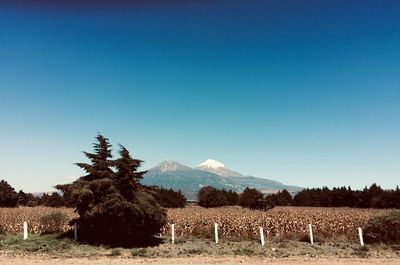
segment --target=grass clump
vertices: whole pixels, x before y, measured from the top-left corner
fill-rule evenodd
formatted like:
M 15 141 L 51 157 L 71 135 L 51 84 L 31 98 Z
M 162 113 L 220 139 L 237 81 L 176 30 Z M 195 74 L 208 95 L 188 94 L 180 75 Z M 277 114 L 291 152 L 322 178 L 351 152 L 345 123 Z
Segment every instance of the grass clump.
M 135 248 L 131 250 L 131 255 L 134 257 L 145 257 L 147 254 L 147 250 L 143 248 Z
M 400 211 L 393 211 L 388 214 L 372 217 L 368 222 L 364 229 L 364 240 L 368 243 L 375 243 L 396 244 L 400 244 Z
M 63 227 L 68 220 L 68 216 L 65 214 L 61 212 L 52 212 L 46 215 L 45 215 L 40 218 L 40 223 L 42 227 L 42 234 L 52 234 L 59 233 L 63 232 Z
M 353 254 L 361 258 L 367 258 L 369 255 L 369 248 L 366 246 L 359 246 L 354 248 L 354 252 Z
M 55 253 L 69 251 L 72 247 L 72 242 L 66 239 L 62 240 L 58 239 L 55 235 L 42 235 L 44 236 L 36 235 L 30 235 L 27 240 L 23 240 L 23 237 L 20 235 L 6 235 L 3 240 L 5 245 L 14 250 L 26 252 L 34 252 Z
M 117 248 L 115 248 L 111 250 L 110 255 L 111 256 L 120 256 L 121 254 L 121 250 Z
M 251 255 L 255 253 L 255 250 L 251 248 L 244 248 L 241 250 L 241 254 L 244 255 L 250 256 Z

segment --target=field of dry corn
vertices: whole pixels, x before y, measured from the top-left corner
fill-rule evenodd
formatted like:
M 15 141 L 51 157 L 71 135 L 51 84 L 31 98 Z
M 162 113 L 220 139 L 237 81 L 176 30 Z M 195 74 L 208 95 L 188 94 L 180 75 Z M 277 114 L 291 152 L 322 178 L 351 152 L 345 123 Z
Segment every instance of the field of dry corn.
M 263 227 L 265 236 L 269 238 L 280 237 L 286 238 L 303 237 L 308 235 L 308 224 L 312 224 L 314 236 L 324 238 L 344 238 L 357 240 L 357 228 L 366 224 L 366 223 L 371 216 L 383 213 L 389 210 L 365 209 L 337 208 L 288 207 L 277 207 L 267 212 L 251 210 L 239 207 L 227 207 L 206 209 L 198 206 L 191 206 L 181 209 L 172 209 L 168 211 L 169 222 L 175 224 L 175 232 L 177 236 L 190 235 L 201 238 L 213 238 L 214 228 L 214 223 L 218 223 L 219 229 L 219 234 L 221 239 L 259 239 L 259 227 Z M 169 234 L 170 227 L 165 227 L 163 233 Z
M 357 240 L 357 228 L 364 225 L 371 216 L 383 213 L 388 210 L 364 209 L 336 208 L 283 207 L 277 207 L 267 212 L 250 210 L 237 207 L 227 207 L 206 209 L 195 205 L 191 205 L 182 209 L 168 209 L 169 222 L 175 224 L 175 232 L 177 236 L 190 236 L 213 239 L 214 223 L 218 223 L 220 240 L 228 239 L 232 240 L 253 239 L 259 239 L 259 227 L 263 227 L 265 236 L 269 238 L 280 237 L 290 238 L 307 236 L 308 230 L 308 224 L 312 223 L 315 237 L 334 238 L 343 237 L 352 240 Z M 46 228 L 40 221 L 41 217 L 53 212 L 63 212 L 70 220 L 77 215 L 69 208 L 29 207 L 21 207 L 17 208 L 0 208 L 0 224 L 7 233 L 21 233 L 24 221 L 28 222 L 29 233 L 42 233 Z M 162 236 L 170 236 L 170 225 L 163 228 Z M 70 229 L 66 220 L 60 230 L 65 231 Z
M 40 221 L 41 217 L 56 212 L 61 212 L 67 216 L 67 219 L 72 219 L 77 216 L 71 208 L 62 208 L 40 207 L 21 207 L 17 208 L 0 208 L 0 224 L 6 232 L 15 234 L 16 233 L 23 233 L 23 222 L 28 222 L 28 229 L 29 233 L 37 234 L 47 230 L 44 223 Z M 67 220 L 59 230 L 66 231 L 70 229 L 69 225 Z

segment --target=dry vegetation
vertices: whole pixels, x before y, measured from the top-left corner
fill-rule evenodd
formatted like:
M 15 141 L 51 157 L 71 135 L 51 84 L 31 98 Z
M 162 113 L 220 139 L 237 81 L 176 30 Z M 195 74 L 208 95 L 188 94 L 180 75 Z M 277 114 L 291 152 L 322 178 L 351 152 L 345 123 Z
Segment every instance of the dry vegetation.
M 0 208 L 0 224 L 6 232 L 14 234 L 17 233 L 22 233 L 23 222 L 28 222 L 28 229 L 29 233 L 37 234 L 47 230 L 46 226 L 40 222 L 40 218 L 54 212 L 60 212 L 64 214 L 69 218 L 66 219 L 71 219 L 77 216 L 71 208 L 62 208 L 40 207 L 21 207 L 17 208 Z M 69 225 L 67 220 L 60 229 L 62 231 L 66 231 L 70 229 Z
M 190 207 L 179 209 L 172 209 L 168 211 L 169 222 L 175 223 L 176 235 L 189 235 L 201 238 L 213 238 L 213 227 L 214 223 L 219 223 L 220 239 L 232 239 L 236 240 L 247 239 L 259 239 L 259 226 L 263 227 L 265 235 L 269 238 L 279 237 L 286 238 L 304 237 L 308 233 L 307 226 L 310 222 L 313 226 L 313 230 L 316 237 L 327 238 L 335 238 L 342 237 L 357 240 L 356 228 L 363 225 L 367 222 L 370 217 L 384 212 L 389 210 L 364 209 L 336 208 L 285 207 L 278 207 L 266 212 L 253 210 L 237 207 L 232 207 L 212 208 L 208 209 L 197 206 L 188 206 Z M 163 233 L 169 234 L 169 227 L 165 227 Z
M 76 215 L 71 208 L 59 208 L 37 207 L 33 208 L 25 207 L 8 209 L 0 207 L 0 223 L 10 235 L 0 235 L 0 255 L 5 264 L 11 264 L 7 258 L 18 257 L 25 257 L 29 261 L 32 257 L 65 258 L 77 258 L 77 264 L 81 264 L 82 258 L 113 258 L 113 263 L 117 255 L 122 260 L 128 260 L 130 265 L 131 260 L 147 258 L 155 259 L 164 258 L 184 258 L 196 256 L 202 260 L 206 257 L 256 257 L 265 259 L 286 258 L 330 258 L 366 258 L 381 259 L 387 262 L 398 260 L 400 253 L 399 245 L 377 245 L 361 247 L 357 241 L 356 227 L 364 224 L 372 216 L 388 210 L 382 210 L 334 208 L 278 207 L 268 212 L 254 211 L 237 207 L 227 207 L 208 209 L 197 206 L 190 206 L 183 209 L 172 209 L 168 210 L 170 221 L 175 223 L 176 233 L 175 245 L 170 242 L 170 226 L 164 227 L 163 236 L 163 244 L 154 247 L 125 249 L 81 244 L 69 238 L 59 238 L 57 234 L 38 235 L 48 229 L 41 222 L 41 217 L 56 212 L 60 212 L 72 218 Z M 313 245 L 297 240 L 286 240 L 301 235 L 307 239 L 307 225 L 309 221 L 313 223 L 316 236 L 322 235 L 327 237 L 334 238 L 346 236 L 347 240 L 320 241 Z M 213 241 L 213 222 L 220 223 L 220 243 L 216 245 Z M 264 247 L 259 243 L 259 226 L 263 226 L 269 238 Z M 24 220 L 28 221 L 30 233 L 36 234 L 29 236 L 28 240 L 23 240 L 21 233 Z M 66 221 L 62 226 L 63 231 L 70 229 Z M 16 264 L 22 264 L 19 258 Z M 186 261 L 181 264 L 191 263 Z
M 259 227 L 263 226 L 266 238 L 299 238 L 304 237 L 308 234 L 307 225 L 312 222 L 315 237 L 328 238 L 344 237 L 351 240 L 357 241 L 356 229 L 366 223 L 370 217 L 389 210 L 363 209 L 337 208 L 281 207 L 277 207 L 267 212 L 244 209 L 237 207 L 225 207 L 208 209 L 192 205 L 181 209 L 168 209 L 168 215 L 170 223 L 175 223 L 176 236 L 191 236 L 199 238 L 213 238 L 213 223 L 219 223 L 219 232 L 221 240 L 259 239 Z M 21 233 L 24 221 L 28 221 L 29 233 L 42 233 L 46 228 L 40 221 L 41 217 L 53 212 L 62 212 L 71 219 L 76 216 L 72 209 L 66 208 L 30 207 L 22 207 L 18 208 L 0 208 L 0 224 L 7 233 Z M 161 235 L 166 236 L 170 235 L 170 226 L 165 226 Z M 61 230 L 65 231 L 70 229 L 66 221 Z

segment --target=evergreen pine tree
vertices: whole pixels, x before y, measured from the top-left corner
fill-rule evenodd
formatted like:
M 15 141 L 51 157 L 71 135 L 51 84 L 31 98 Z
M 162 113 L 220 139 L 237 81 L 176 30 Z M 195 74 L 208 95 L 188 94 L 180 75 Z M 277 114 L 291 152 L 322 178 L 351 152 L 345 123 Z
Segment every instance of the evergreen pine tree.
M 79 218 L 75 220 L 79 228 L 79 238 L 84 241 L 92 243 L 100 243 L 114 245 L 140 245 L 147 244 L 161 229 L 167 222 L 165 211 L 156 201 L 139 183 L 145 172 L 137 172 L 142 161 L 133 159 L 126 148 L 121 145 L 120 158 L 112 161 L 111 148 L 108 139 L 99 134 L 96 138 L 98 142 L 94 144 L 94 153 L 83 152 L 91 161 L 91 163 L 77 163 L 77 165 L 85 170 L 88 174 L 69 184 L 55 186 L 62 191 L 67 201 L 75 205 Z M 116 169 L 115 173 L 112 168 Z

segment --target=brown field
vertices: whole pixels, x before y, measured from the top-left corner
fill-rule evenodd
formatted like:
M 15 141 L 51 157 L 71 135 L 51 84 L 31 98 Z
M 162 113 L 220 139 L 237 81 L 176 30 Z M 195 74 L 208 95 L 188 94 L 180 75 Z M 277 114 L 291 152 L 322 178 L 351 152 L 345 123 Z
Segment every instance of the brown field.
M 389 210 L 365 209 L 337 208 L 286 207 L 277 207 L 267 212 L 250 210 L 238 207 L 227 207 L 206 209 L 198 206 L 191 206 L 181 209 L 172 209 L 168 211 L 168 215 L 170 222 L 175 224 L 176 235 L 189 235 L 201 238 L 213 238 L 213 227 L 214 223 L 219 223 L 219 233 L 221 239 L 232 239 L 236 240 L 247 239 L 259 239 L 259 227 L 263 227 L 265 236 L 269 238 L 286 238 L 303 237 L 308 234 L 308 224 L 312 224 L 315 237 L 332 238 L 344 237 L 348 239 L 352 239 L 357 240 L 357 228 L 366 224 L 370 217 L 387 211 Z M 163 233 L 169 235 L 169 227 L 165 227 Z
M 0 208 L 0 224 L 6 232 L 14 234 L 17 233 L 22 233 L 23 226 L 23 222 L 27 221 L 28 225 L 28 229 L 29 233 L 37 234 L 45 231 L 46 227 L 40 222 L 40 217 L 44 216 L 53 212 L 61 212 L 68 216 L 70 220 L 77 216 L 71 208 L 62 208 L 40 207 L 20 207 L 18 208 Z M 65 231 L 70 230 L 70 227 L 66 221 L 60 230 Z
M 213 224 L 218 222 L 220 239 L 225 240 L 259 239 L 259 226 L 263 227 L 266 238 L 290 238 L 303 237 L 308 234 L 307 225 L 312 222 L 315 237 L 330 238 L 344 238 L 357 241 L 357 227 L 365 225 L 370 217 L 390 210 L 364 209 L 338 208 L 283 207 L 277 207 L 267 212 L 250 210 L 237 207 L 227 207 L 206 209 L 198 206 L 191 205 L 182 209 L 168 209 L 168 217 L 171 223 L 175 223 L 176 236 L 191 236 L 199 238 L 213 238 Z M 29 207 L 10 208 L 0 208 L 0 224 L 8 233 L 21 233 L 24 221 L 28 222 L 29 233 L 42 233 L 45 228 L 40 222 L 40 217 L 53 212 L 63 212 L 71 219 L 77 215 L 69 208 Z M 168 225 L 162 231 L 163 236 L 170 236 L 170 226 Z M 66 221 L 62 228 L 63 232 L 70 229 Z

